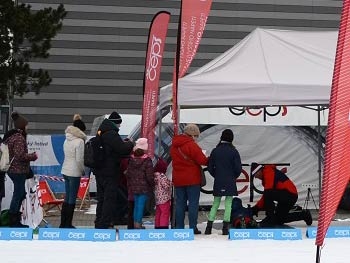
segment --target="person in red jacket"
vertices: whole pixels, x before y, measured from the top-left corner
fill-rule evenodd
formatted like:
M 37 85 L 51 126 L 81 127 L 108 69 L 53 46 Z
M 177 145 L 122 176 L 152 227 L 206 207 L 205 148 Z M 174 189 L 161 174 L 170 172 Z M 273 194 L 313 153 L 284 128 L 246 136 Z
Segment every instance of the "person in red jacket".
M 258 215 L 258 211 L 266 211 L 266 216 L 260 223 L 260 227 L 273 227 L 295 221 L 304 220 L 308 226 L 312 224 L 312 217 L 310 211 L 306 209 L 304 210 L 290 211 L 294 206 L 298 199 L 298 194 L 297 189 L 293 182 L 289 179 L 285 173 L 277 169 L 275 165 L 264 165 L 256 163 L 252 163 L 251 166 L 252 175 L 256 178 L 260 179 L 264 188 L 263 194 L 260 200 L 252 208 L 253 214 Z
M 199 204 L 201 177 L 201 165 L 206 166 L 208 162 L 208 159 L 205 155 L 200 147 L 196 142 L 200 134 L 198 126 L 194 124 L 187 124 L 184 129 L 184 133 L 179 135 L 175 135 L 172 140 L 172 144 L 170 150 L 170 155 L 172 159 L 172 178 L 175 189 L 175 228 L 183 230 L 184 226 L 185 212 L 188 204 L 188 210 L 189 228 L 193 228 L 194 234 L 201 234 L 197 227 Z

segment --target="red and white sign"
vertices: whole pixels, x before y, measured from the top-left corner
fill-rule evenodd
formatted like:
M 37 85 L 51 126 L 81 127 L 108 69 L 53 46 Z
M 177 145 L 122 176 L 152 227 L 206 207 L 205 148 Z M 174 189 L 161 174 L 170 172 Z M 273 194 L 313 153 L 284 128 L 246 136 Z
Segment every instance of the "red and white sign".
M 152 158 L 154 155 L 154 129 L 156 121 L 156 114 L 157 110 L 159 86 L 160 72 L 161 68 L 166 37 L 170 18 L 170 14 L 167 12 L 158 12 L 155 16 L 151 24 L 149 35 L 144 78 L 144 94 L 142 114 L 141 132 L 141 136 L 148 139 L 148 153 Z
M 323 243 L 326 233 L 337 208 L 344 191 L 349 182 L 350 172 L 350 154 L 349 150 L 350 146 L 350 76 L 350 33 L 349 28 L 350 0 L 344 0 L 338 38 L 336 55 L 331 92 L 328 125 L 326 139 L 326 149 L 323 180 L 322 184 L 320 208 L 318 222 L 316 241 L 318 248 L 318 252 Z M 320 258 L 320 252 L 316 255 Z M 319 263 L 319 258 L 315 261 Z
M 178 42 L 178 48 L 179 52 L 176 52 L 176 56 L 173 81 L 173 113 L 172 118 L 174 121 L 174 133 L 176 134 L 178 130 L 177 93 L 177 80 L 185 75 L 191 63 L 194 58 L 204 31 L 208 16 L 211 8 L 212 0 L 182 0 L 181 5 L 181 11 L 179 27 Z

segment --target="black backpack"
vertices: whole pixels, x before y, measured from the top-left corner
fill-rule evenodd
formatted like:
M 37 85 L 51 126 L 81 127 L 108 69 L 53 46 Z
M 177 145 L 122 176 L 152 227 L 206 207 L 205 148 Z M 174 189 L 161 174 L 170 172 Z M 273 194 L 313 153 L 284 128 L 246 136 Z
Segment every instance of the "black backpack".
M 105 150 L 102 141 L 101 136 L 97 135 L 97 136 L 93 137 L 85 143 L 84 152 L 84 165 L 90 168 L 100 168 L 103 164 L 103 162 L 105 158 Z

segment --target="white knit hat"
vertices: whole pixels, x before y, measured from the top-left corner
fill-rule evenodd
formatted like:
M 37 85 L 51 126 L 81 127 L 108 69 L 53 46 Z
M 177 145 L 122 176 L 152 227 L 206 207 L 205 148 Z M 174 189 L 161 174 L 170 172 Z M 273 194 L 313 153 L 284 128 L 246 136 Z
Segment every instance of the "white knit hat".
M 137 149 L 141 149 L 145 151 L 149 150 L 148 149 L 148 142 L 147 138 L 139 138 L 138 140 L 137 138 L 134 148 L 134 152 Z

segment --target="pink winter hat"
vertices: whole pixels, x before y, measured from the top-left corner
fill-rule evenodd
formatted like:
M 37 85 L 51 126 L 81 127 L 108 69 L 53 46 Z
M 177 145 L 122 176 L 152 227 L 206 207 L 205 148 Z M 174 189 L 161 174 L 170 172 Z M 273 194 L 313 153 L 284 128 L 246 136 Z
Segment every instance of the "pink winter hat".
M 134 152 L 137 149 L 141 149 L 145 151 L 149 150 L 148 149 L 148 142 L 147 138 L 139 138 L 138 140 L 137 138 L 134 148 Z

